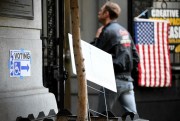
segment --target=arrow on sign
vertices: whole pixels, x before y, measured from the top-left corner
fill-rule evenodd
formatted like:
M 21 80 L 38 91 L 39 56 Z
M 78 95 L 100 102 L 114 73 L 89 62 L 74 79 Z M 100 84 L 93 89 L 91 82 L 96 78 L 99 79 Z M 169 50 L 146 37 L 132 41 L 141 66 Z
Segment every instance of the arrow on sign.
M 23 70 L 27 70 L 28 72 L 29 68 L 28 63 L 27 66 L 21 66 L 22 71 Z

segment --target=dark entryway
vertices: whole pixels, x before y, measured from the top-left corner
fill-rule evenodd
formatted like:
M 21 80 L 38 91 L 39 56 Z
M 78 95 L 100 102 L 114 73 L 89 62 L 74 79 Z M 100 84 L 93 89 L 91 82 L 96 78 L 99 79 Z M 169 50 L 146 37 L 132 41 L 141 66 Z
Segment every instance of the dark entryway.
M 55 95 L 58 105 L 59 110 L 64 108 L 64 85 L 65 75 L 63 67 L 63 51 L 64 31 L 64 0 L 42 0 L 42 24 L 43 22 L 42 29 L 42 34 L 41 34 L 43 50 L 42 49 L 43 61 L 43 83 L 45 87 L 49 88 L 49 91 L 53 93 Z

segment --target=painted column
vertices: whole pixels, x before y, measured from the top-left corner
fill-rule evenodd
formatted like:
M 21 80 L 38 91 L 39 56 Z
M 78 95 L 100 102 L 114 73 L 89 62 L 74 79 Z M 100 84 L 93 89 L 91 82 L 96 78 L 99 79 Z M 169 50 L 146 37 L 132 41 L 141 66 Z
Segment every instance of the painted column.
M 40 40 L 40 34 L 42 26 L 41 9 L 41 0 L 27 0 L 29 1 L 33 1 L 32 9 L 34 14 L 34 19 L 18 18 L 9 16 L 3 17 L 3 15 L 0 15 L 0 113 L 0 121 L 15 121 L 18 116 L 26 117 L 30 114 L 32 114 L 36 117 L 38 116 L 39 112 L 43 111 L 47 115 L 52 108 L 57 113 L 58 111 L 56 102 L 55 97 L 52 93 L 49 93 L 48 89 L 43 86 L 42 79 L 42 40 Z M 15 60 L 15 55 L 10 56 L 10 49 L 14 53 L 16 49 L 21 53 L 28 51 L 29 60 L 24 61 L 22 57 L 19 61 L 20 66 L 18 66 L 20 70 L 27 69 L 27 73 L 26 71 L 19 76 L 16 72 L 15 68 L 16 62 L 10 61 L 12 56 Z M 16 0 L 12 5 L 16 7 L 17 2 L 22 2 L 22 0 Z M 10 74 L 10 71 L 16 73 L 17 75 Z M 26 68 L 23 64 L 23 62 L 28 65 Z M 0 9 L 2 9 L 1 2 Z

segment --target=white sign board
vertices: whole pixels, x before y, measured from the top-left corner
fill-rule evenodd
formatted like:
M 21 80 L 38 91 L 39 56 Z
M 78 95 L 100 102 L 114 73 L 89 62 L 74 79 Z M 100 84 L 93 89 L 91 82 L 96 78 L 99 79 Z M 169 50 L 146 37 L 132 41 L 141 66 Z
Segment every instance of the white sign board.
M 106 88 L 115 92 L 117 92 L 116 84 L 115 79 L 114 73 L 112 60 L 112 56 L 109 54 L 103 51 L 98 48 L 97 48 L 86 42 L 81 40 L 81 44 L 83 57 L 85 59 L 84 63 L 85 67 L 86 79 L 90 81 Z M 73 46 L 72 36 L 73 35 L 69 34 L 69 39 L 71 55 L 72 65 L 72 69 L 74 74 L 77 74 L 76 71 L 74 55 Z
M 27 50 L 23 50 L 24 49 L 20 50 L 10 50 L 10 59 L 9 63 L 10 71 L 10 77 L 19 77 L 30 76 L 31 74 L 31 52 Z

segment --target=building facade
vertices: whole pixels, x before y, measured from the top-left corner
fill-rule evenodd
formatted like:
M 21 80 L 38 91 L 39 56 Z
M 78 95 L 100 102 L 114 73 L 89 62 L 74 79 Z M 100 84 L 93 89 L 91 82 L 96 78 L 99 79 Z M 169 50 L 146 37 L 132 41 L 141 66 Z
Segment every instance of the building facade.
M 47 116 L 50 110 L 52 110 L 56 113 L 59 111 L 66 109 L 74 115 L 77 115 L 77 96 L 78 90 L 76 77 L 72 73 L 71 63 L 68 39 L 68 33 L 71 33 L 71 19 L 70 0 L 26 0 L 26 2 L 22 0 L 0 0 L 0 82 L 0 112 L 1 110 L 0 118 L 3 121 L 14 121 L 19 116 L 27 117 L 29 114 L 33 114 L 36 118 L 42 110 Z M 137 84 L 137 80 L 134 81 L 135 87 L 135 94 L 139 116 L 146 119 L 154 121 L 173 121 L 180 120 L 179 112 L 180 104 L 180 77 L 179 73 L 180 71 L 179 67 L 180 67 L 178 59 L 180 58 L 179 53 L 175 53 L 176 63 L 172 69 L 172 86 L 167 88 L 151 88 L 139 87 Z M 148 8 L 179 9 L 180 7 L 180 0 L 153 0 L 111 0 L 118 3 L 122 7 L 122 12 L 118 22 L 128 29 L 133 36 L 134 31 L 133 28 L 133 19 Z M 101 5 L 106 1 L 104 0 L 79 0 L 80 26 L 82 40 L 89 42 L 93 40 L 97 29 L 100 25 L 97 19 L 97 15 Z M 93 89 L 88 87 L 88 109 L 97 110 L 98 92 Z M 98 89 L 101 87 L 88 81 L 88 86 Z M 28 59 L 23 56 L 19 56 L 19 59 L 16 59 L 16 55 L 23 55 L 28 54 Z M 17 71 L 18 68 L 20 72 Z

